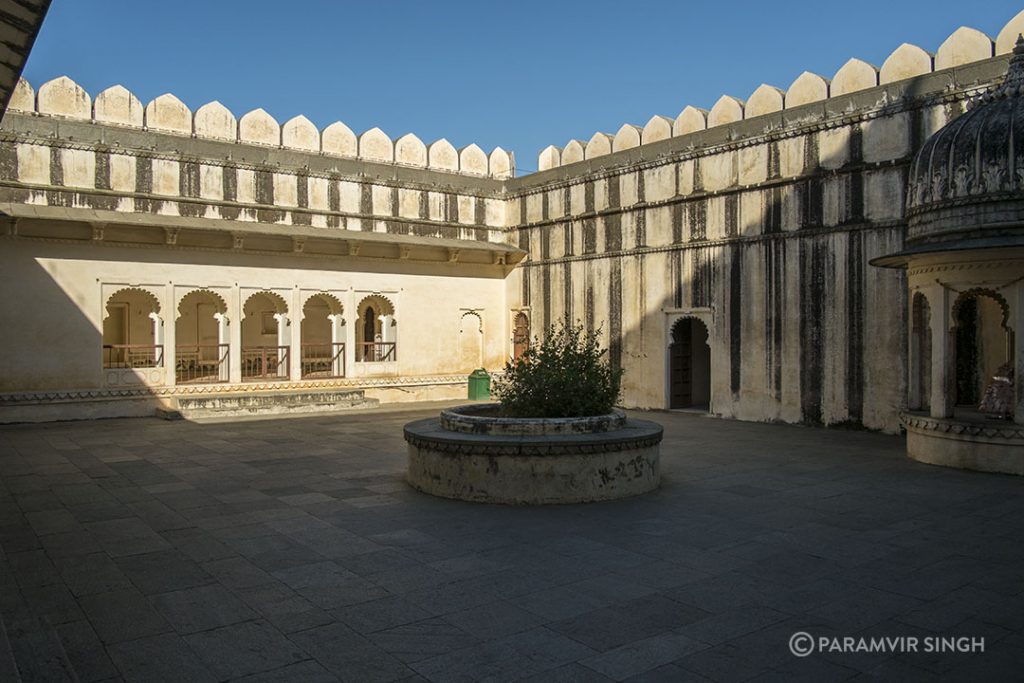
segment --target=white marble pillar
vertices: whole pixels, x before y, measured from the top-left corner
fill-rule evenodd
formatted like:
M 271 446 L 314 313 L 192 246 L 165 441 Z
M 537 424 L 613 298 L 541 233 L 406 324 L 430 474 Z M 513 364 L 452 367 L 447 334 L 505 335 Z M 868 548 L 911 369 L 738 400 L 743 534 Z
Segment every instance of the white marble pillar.
M 168 322 L 164 327 L 163 339 L 164 347 L 164 385 L 169 386 L 175 386 L 177 366 L 176 353 L 176 329 L 178 313 L 173 284 L 167 284 L 165 299 L 163 309 Z
M 162 354 L 164 343 L 164 323 L 159 313 L 154 311 L 149 313 L 149 318 L 151 319 L 153 327 L 153 342 L 154 346 L 159 348 L 154 349 L 154 354 L 155 360 L 160 360 L 159 366 L 164 366 Z
M 240 325 L 232 326 L 226 314 L 216 313 L 214 317 L 218 324 L 218 345 L 228 344 L 228 365 L 226 369 L 222 363 L 219 367 L 219 381 L 241 382 L 241 352 Z M 222 356 L 223 350 L 218 348 L 218 359 Z
M 302 321 L 304 317 L 302 294 L 297 285 L 292 291 L 291 310 L 293 319 L 291 335 L 290 360 L 289 375 L 291 381 L 300 381 L 302 377 Z
M 273 316 L 277 324 L 277 348 L 276 352 L 278 367 L 277 376 L 296 380 L 298 376 L 292 374 L 293 360 L 299 357 L 299 351 L 297 337 L 293 332 L 291 321 L 286 313 L 277 313 Z
M 328 316 L 331 326 L 331 340 L 332 344 L 331 353 L 333 354 L 335 349 L 334 344 L 346 344 L 341 354 L 333 361 L 332 370 L 333 375 L 339 377 L 345 376 L 347 356 L 349 351 L 349 346 L 345 341 L 345 329 L 343 316 L 340 314 L 332 314 Z

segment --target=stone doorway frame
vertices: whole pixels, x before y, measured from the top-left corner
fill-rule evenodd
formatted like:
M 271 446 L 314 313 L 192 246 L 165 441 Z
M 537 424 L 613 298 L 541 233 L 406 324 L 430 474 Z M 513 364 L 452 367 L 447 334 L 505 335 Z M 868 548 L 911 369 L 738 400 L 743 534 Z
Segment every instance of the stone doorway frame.
M 664 410 L 669 410 L 671 398 L 671 370 L 670 347 L 672 343 L 672 331 L 675 324 L 680 320 L 688 318 L 697 320 L 704 324 L 708 332 L 708 344 L 710 353 L 709 368 L 709 402 L 707 414 L 716 414 L 716 397 L 714 376 L 716 355 L 716 349 L 718 341 L 714 324 L 714 309 L 710 307 L 692 307 L 688 308 L 679 308 L 663 309 L 664 317 L 664 328 L 662 336 L 662 357 L 663 397 L 662 402 Z

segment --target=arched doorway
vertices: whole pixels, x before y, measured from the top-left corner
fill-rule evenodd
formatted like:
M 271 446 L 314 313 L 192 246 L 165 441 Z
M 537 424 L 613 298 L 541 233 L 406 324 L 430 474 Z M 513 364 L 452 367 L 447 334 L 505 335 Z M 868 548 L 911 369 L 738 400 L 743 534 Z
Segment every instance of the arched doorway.
M 319 293 L 309 297 L 304 305 L 301 326 L 301 378 L 321 378 L 344 377 L 345 373 L 344 357 L 345 347 L 343 339 L 344 330 L 343 307 L 336 297 L 325 293 Z
M 114 293 L 107 299 L 103 321 L 103 367 L 109 369 L 125 369 L 158 367 L 163 365 L 163 322 L 160 316 L 160 305 L 153 293 L 137 288 L 125 288 Z
M 397 325 L 394 306 L 386 297 L 379 295 L 372 295 L 363 299 L 356 308 L 359 322 L 357 329 L 358 340 L 355 359 L 359 362 L 393 362 L 397 360 Z
M 1005 375 L 1007 366 L 1012 368 L 1014 349 L 1013 331 L 1008 327 L 1009 308 L 1006 301 L 996 293 L 986 289 L 973 289 L 962 293 L 953 306 L 955 390 L 954 405 L 956 410 L 968 412 L 977 410 L 987 388 L 997 376 Z M 1007 408 L 1012 414 L 1012 405 Z
M 699 409 L 708 410 L 710 406 L 710 347 L 708 341 L 708 330 L 703 322 L 694 318 L 681 318 L 672 327 L 669 349 L 669 409 Z
M 285 300 L 278 294 L 266 291 L 261 291 L 251 294 L 243 305 L 243 317 L 241 329 L 242 342 L 241 357 L 242 367 L 241 378 L 245 381 L 280 379 L 289 379 L 290 325 L 287 315 L 288 309 Z
M 471 372 L 483 366 L 483 323 L 479 314 L 475 312 L 464 312 L 460 320 L 458 347 L 459 354 L 458 356 L 459 370 L 463 372 Z
M 513 359 L 520 359 L 529 347 L 530 335 L 530 328 L 528 316 L 523 312 L 518 312 L 514 318 L 513 333 Z
M 229 349 L 226 312 L 227 308 L 224 299 L 210 290 L 194 290 L 185 295 L 178 304 L 178 316 L 175 322 L 175 370 L 177 383 L 197 383 L 226 382 L 229 378 Z

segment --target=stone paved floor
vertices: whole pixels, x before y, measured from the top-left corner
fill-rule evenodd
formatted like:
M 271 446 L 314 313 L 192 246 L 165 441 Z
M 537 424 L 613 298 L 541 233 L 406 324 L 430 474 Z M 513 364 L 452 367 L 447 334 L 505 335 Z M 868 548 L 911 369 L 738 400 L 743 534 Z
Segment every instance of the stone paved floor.
M 876 434 L 721 421 L 684 414 L 653 414 L 666 428 L 662 490 L 639 499 L 586 506 L 511 508 L 433 499 L 404 486 L 401 424 L 437 410 L 409 412 L 390 411 L 283 420 L 206 424 L 139 419 L 0 428 L 0 610 L 23 680 L 248 681 L 534 680 L 539 681 L 809 679 L 1006 679 L 1020 676 L 1024 660 L 1024 479 L 932 468 L 903 458 L 900 439 Z M 819 653 L 797 659 L 786 645 L 796 630 L 819 636 L 914 636 L 963 636 L 986 639 L 984 654 Z

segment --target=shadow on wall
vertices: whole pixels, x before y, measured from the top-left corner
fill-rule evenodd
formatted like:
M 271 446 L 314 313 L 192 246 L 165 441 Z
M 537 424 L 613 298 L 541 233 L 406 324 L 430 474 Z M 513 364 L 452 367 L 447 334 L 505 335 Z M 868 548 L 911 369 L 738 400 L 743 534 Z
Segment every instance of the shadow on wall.
M 691 192 L 680 190 L 655 206 L 632 211 L 625 207 L 645 201 L 644 170 L 592 178 L 586 184 L 580 219 L 544 221 L 547 226 L 520 232 L 520 246 L 530 249 L 536 264 L 524 268 L 520 300 L 530 311 L 533 330 L 544 330 L 556 319 L 582 320 L 588 329 L 600 329 L 614 365 L 624 366 L 623 403 L 629 407 L 662 408 L 673 406 L 673 391 L 672 330 L 678 319 L 695 318 L 707 324 L 710 353 L 710 412 L 742 419 L 857 426 L 896 432 L 899 412 L 906 400 L 907 293 L 904 273 L 870 267 L 870 259 L 901 250 L 904 237 L 904 170 L 925 137 L 964 110 L 958 102 L 936 111 L 917 109 L 795 137 L 779 137 L 764 144 L 693 160 Z M 764 177 L 739 182 L 753 161 L 763 162 Z M 910 80 L 907 97 L 914 97 L 924 76 Z

